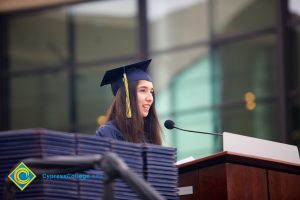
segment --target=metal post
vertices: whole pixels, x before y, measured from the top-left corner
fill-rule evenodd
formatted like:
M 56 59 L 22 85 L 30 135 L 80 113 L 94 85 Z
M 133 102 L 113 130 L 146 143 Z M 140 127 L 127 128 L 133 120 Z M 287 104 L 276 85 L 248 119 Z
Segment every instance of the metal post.
M 138 28 L 137 26 L 138 32 L 138 55 L 139 59 L 144 60 L 142 59 L 147 59 L 149 55 L 148 38 L 148 30 L 147 13 L 147 9 L 146 0 L 139 0 L 138 3 Z
M 276 9 L 277 7 L 277 44 L 278 50 L 277 54 L 278 72 L 278 99 L 280 123 L 281 142 L 288 143 L 290 142 L 291 127 L 291 123 L 290 100 L 288 93 L 290 87 L 289 78 L 290 66 L 290 62 L 291 58 L 290 57 L 289 49 L 290 40 L 288 27 L 287 23 L 288 19 L 288 4 L 286 0 L 277 0 Z
M 10 105 L 9 79 L 9 62 L 8 49 L 9 45 L 8 43 L 9 39 L 8 34 L 8 17 L 4 15 L 0 15 L 0 130 L 8 130 L 10 127 L 10 113 L 9 109 Z
M 68 77 L 69 77 L 69 114 L 70 125 L 69 130 L 71 132 L 76 132 L 77 117 L 76 106 L 76 85 L 75 58 L 75 32 L 74 17 L 72 13 L 72 9 L 67 12 L 67 27 L 68 47 L 68 54 L 69 52 L 67 64 L 69 71 Z

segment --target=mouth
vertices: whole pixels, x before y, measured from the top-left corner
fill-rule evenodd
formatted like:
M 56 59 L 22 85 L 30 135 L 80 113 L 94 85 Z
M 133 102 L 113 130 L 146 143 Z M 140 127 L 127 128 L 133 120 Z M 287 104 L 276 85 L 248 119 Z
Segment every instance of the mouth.
M 142 106 L 144 109 L 145 110 L 148 112 L 151 106 L 147 104 L 146 104 Z

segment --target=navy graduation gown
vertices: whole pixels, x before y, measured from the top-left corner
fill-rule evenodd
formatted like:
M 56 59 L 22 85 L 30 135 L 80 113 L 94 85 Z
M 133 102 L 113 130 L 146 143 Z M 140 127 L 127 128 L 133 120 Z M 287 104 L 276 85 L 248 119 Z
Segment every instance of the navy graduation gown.
M 109 121 L 96 130 L 96 136 L 109 138 L 112 139 L 117 140 L 124 141 L 124 139 L 121 133 L 116 126 L 114 121 L 112 120 L 110 121 Z

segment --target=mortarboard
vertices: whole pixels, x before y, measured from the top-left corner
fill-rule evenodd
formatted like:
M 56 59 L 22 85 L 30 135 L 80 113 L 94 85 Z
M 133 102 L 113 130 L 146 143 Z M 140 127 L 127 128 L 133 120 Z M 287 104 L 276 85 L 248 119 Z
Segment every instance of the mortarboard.
M 151 77 L 147 74 L 147 70 L 149 65 L 151 61 L 151 59 L 144 61 L 113 69 L 106 71 L 103 78 L 101 83 L 100 86 L 105 86 L 103 85 L 111 84 L 112 90 L 115 96 L 117 92 L 120 87 L 124 84 L 123 81 L 123 75 L 125 72 L 129 83 L 130 82 L 140 80 L 144 80 L 151 81 L 152 83 Z
M 111 84 L 112 91 L 115 96 L 117 92 L 120 87 L 124 84 L 126 91 L 126 102 L 127 106 L 126 109 L 127 117 L 131 119 L 131 113 L 129 95 L 128 87 L 128 83 L 135 81 L 142 80 L 146 80 L 152 82 L 151 78 L 147 72 L 148 67 L 151 61 L 151 59 L 143 61 L 124 66 L 109 70 L 105 72 L 104 76 L 100 85 L 101 86 L 108 85 L 106 84 Z

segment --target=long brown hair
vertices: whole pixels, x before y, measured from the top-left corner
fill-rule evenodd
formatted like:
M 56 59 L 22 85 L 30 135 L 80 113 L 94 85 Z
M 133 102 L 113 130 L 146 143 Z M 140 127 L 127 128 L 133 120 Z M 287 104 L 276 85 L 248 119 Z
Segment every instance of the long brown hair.
M 136 143 L 148 142 L 149 143 L 162 145 L 161 133 L 161 130 L 158 119 L 155 107 L 155 95 L 153 92 L 153 103 L 148 113 L 147 117 L 143 117 L 140 113 L 138 109 L 137 100 L 137 91 L 138 81 L 135 81 L 128 84 L 129 88 L 131 108 L 132 114 L 132 118 L 128 119 L 126 116 L 126 100 L 125 87 L 121 86 L 118 91 L 113 102 L 108 110 L 107 115 L 106 114 L 108 120 L 115 120 L 116 125 L 118 129 L 119 129 L 123 136 L 125 141 Z

